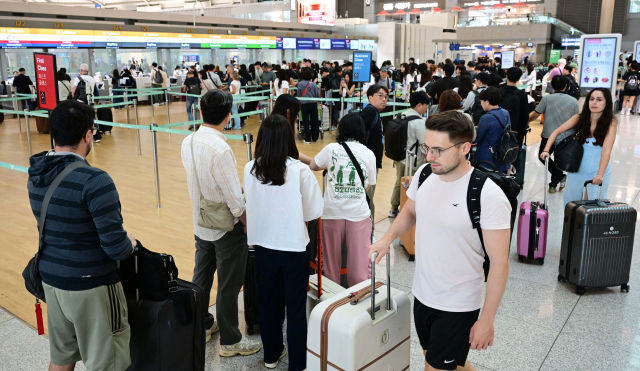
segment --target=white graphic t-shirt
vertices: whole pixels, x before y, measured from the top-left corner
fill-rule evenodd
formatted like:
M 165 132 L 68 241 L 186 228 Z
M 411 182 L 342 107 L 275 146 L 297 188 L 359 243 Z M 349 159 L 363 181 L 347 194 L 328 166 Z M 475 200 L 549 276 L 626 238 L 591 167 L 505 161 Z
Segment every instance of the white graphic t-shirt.
M 327 187 L 324 197 L 324 206 L 323 219 L 342 219 L 356 222 L 364 220 L 370 217 L 370 211 L 366 201 L 365 190 L 368 186 L 376 184 L 376 159 L 374 153 L 365 146 L 356 142 L 345 142 L 361 167 L 365 183 L 363 187 L 355 167 L 343 147 L 337 143 L 328 144 L 315 158 L 315 163 L 321 167 L 327 167 Z

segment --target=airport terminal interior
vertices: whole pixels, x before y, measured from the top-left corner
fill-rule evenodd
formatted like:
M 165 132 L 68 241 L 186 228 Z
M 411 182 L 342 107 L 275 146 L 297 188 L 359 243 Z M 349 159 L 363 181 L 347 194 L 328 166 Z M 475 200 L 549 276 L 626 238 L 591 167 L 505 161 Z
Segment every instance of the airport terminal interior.
M 640 0 L 188 0 L 29 0 L 0 2 L 0 268 L 0 371 L 66 370 L 113 371 L 161 370 L 420 371 L 442 370 L 515 371 L 640 370 L 640 259 L 635 252 L 640 202 L 640 56 Z M 179 274 L 155 267 L 160 275 L 141 276 L 136 249 L 136 285 L 144 286 L 156 278 L 165 289 L 162 300 L 128 288 L 127 266 L 101 251 L 116 279 L 104 283 L 104 319 L 95 314 L 81 282 L 90 278 L 98 258 L 84 250 L 92 239 L 106 251 L 113 249 L 98 225 L 99 214 L 84 201 L 52 197 L 44 235 L 67 250 L 44 244 L 46 304 L 27 289 L 24 271 L 38 250 L 38 219 L 43 197 L 28 187 L 39 154 L 55 149 L 49 118 L 69 101 L 96 109 L 91 151 L 85 157 L 88 164 L 109 174 L 118 193 L 121 218 L 107 232 L 128 231 L 157 259 L 174 264 Z M 269 188 L 293 186 L 261 185 L 244 167 L 256 157 L 256 143 L 278 119 L 289 120 L 301 161 L 295 171 L 310 175 L 315 196 L 324 198 L 324 212 L 308 218 L 312 196 L 279 193 L 282 204 L 306 209 L 293 211 L 250 209 L 271 203 Z M 506 249 L 496 236 L 509 227 L 482 228 L 483 246 L 466 215 L 430 207 L 460 189 L 442 162 L 468 146 L 471 152 L 458 168 L 469 164 L 487 177 L 501 197 L 476 204 L 496 222 L 511 219 L 509 260 L 492 261 L 486 284 L 481 276 L 484 257 Z M 217 244 L 197 235 L 204 205 L 227 205 L 234 186 L 248 207 L 239 250 L 252 250 L 239 262 L 219 252 L 208 308 L 203 288 L 193 283 L 197 258 L 195 242 Z M 184 156 L 192 157 L 184 138 L 196 132 L 214 133 L 200 109 L 220 96 L 222 89 L 231 119 L 205 146 L 217 160 L 228 146 L 235 157 L 210 166 L 199 184 L 224 202 L 197 204 L 198 189 L 190 190 Z M 448 148 L 430 144 L 435 129 L 425 129 L 440 116 L 474 125 L 487 141 L 461 141 Z M 398 161 L 422 156 L 439 177 L 441 194 L 418 191 L 402 182 L 412 167 Z M 371 280 L 347 280 L 361 270 L 370 278 L 370 261 L 361 252 L 380 248 L 402 221 L 416 227 L 393 236 L 388 255 L 375 265 L 376 295 L 371 295 Z M 354 157 L 335 145 L 343 128 L 356 115 L 365 135 Z M 293 284 L 296 248 L 270 248 L 294 241 L 294 234 L 308 238 L 309 269 Z M 345 218 L 346 228 L 323 216 L 348 202 L 365 207 L 366 220 Z M 540 156 L 555 137 L 554 171 L 567 174 L 566 182 L 551 179 Z M 273 232 L 251 227 L 252 213 L 280 219 L 287 228 Z M 290 304 L 301 301 L 305 284 L 308 328 L 287 325 L 297 314 Z M 74 218 L 54 212 L 64 207 L 96 219 L 71 222 L 69 233 L 52 231 Z M 600 180 L 604 195 L 596 196 L 598 187 L 591 185 L 585 201 L 564 194 L 581 192 L 584 182 Z M 282 318 L 284 354 L 270 343 L 277 319 Z M 317 141 L 305 136 L 306 113 L 316 117 Z M 217 277 L 232 261 L 244 271 L 242 277 Z M 242 335 L 242 344 L 220 344 L 231 328 Z M 323 256 L 339 254 L 338 268 L 316 258 L 318 244 Z M 331 144 L 333 163 L 326 178 L 320 168 Z M 237 313 L 222 312 L 218 300 L 237 301 Z M 475 160 L 485 154 L 500 167 L 489 171 Z M 62 182 L 59 187 L 84 190 L 86 179 L 80 183 Z M 281 117 L 272 112 L 298 112 L 297 102 L 304 107 L 298 117 Z M 393 135 L 400 135 L 402 159 L 395 156 Z M 331 203 L 343 187 L 354 193 Z M 406 144 L 418 124 L 417 146 Z M 461 198 L 473 214 L 472 193 Z M 253 248 L 243 233 L 265 245 Z M 367 225 L 356 239 L 354 224 Z M 318 269 L 323 269 L 321 291 L 318 296 Z M 374 188 L 369 181 L 378 157 Z M 468 306 L 449 306 L 452 297 Z M 206 310 L 216 318 L 213 327 L 205 315 Z M 507 128 L 498 116 L 503 113 L 511 125 Z M 241 345 L 255 348 L 243 356 Z M 283 312 L 264 314 L 279 305 Z M 332 246 L 342 232 L 342 246 Z M 330 281 L 330 270 L 341 278 Z M 298 345 L 286 342 L 294 334 Z M 429 177 L 424 186 L 436 187 Z

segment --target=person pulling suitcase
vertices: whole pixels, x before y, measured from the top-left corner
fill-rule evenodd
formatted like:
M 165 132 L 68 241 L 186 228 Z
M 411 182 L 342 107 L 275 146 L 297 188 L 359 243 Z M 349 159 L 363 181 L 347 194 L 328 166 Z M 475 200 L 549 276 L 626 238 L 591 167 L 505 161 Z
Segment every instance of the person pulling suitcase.
M 506 284 L 509 268 L 508 258 L 511 222 L 511 204 L 504 192 L 487 174 L 470 166 L 466 158 L 475 134 L 473 124 L 462 112 L 448 111 L 428 118 L 426 124 L 425 142 L 420 147 L 428 163 L 419 168 L 407 193 L 409 199 L 388 231 L 380 240 L 370 246 L 370 254 L 379 253 L 376 264 L 388 253 L 390 244 L 416 224 L 416 267 L 412 292 L 415 296 L 414 315 L 417 333 L 425 354 L 426 370 L 475 370 L 466 358 L 470 349 L 483 350 L 494 344 L 494 321 Z M 479 199 L 481 214 L 472 216 L 466 205 Z M 486 298 L 483 304 L 483 282 L 486 278 L 487 284 Z

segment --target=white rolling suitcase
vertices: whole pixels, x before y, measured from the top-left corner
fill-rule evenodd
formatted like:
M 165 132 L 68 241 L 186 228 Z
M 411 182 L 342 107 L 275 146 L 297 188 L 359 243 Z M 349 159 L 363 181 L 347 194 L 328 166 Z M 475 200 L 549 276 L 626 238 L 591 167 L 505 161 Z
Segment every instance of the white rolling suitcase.
M 331 119 L 330 114 L 329 107 L 323 104 L 324 105 L 321 105 L 320 115 L 321 119 L 321 130 L 326 131 L 330 130 L 330 125 Z
M 410 301 L 408 295 L 387 285 L 384 291 L 382 282 L 375 282 L 375 263 L 372 263 L 372 280 L 360 283 L 318 304 L 313 310 L 309 319 L 307 343 L 307 371 L 404 371 L 410 368 L 410 318 L 411 314 Z M 387 283 L 391 275 L 389 271 L 390 262 L 387 254 Z M 379 290 L 379 294 L 370 291 L 373 283 Z

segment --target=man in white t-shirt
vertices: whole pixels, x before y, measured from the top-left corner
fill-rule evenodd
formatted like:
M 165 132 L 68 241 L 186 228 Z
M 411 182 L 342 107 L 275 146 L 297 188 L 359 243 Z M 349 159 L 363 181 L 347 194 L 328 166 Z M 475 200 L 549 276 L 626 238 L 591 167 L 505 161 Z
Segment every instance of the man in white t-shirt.
M 91 96 L 93 96 L 94 88 L 96 83 L 94 78 L 88 74 L 89 72 L 89 68 L 87 64 L 80 64 L 80 75 L 74 79 L 73 85 L 72 96 L 75 97 L 75 93 L 80 79 L 81 77 L 84 81 L 86 86 L 87 101 L 84 101 L 84 103 L 89 103 Z
M 463 114 L 456 111 L 448 111 L 427 119 L 425 143 L 420 146 L 428 161 L 415 174 L 419 174 L 430 165 L 431 173 L 419 187 L 420 176 L 415 176 L 407 193 L 409 199 L 387 233 L 377 242 L 370 246 L 370 251 L 379 253 L 375 263 L 380 261 L 388 251 L 392 241 L 416 225 L 416 267 L 412 291 L 414 295 L 414 318 L 419 339 L 424 351 L 427 371 L 448 370 L 475 371 L 467 359 L 469 349 L 482 350 L 494 344 L 494 320 L 508 279 L 511 211 L 510 203 L 502 190 L 489 178 L 480 189 L 480 216 L 474 220 L 481 230 L 474 229 L 467 204 L 467 191 L 486 175 L 470 166 L 466 158 L 475 136 L 474 124 Z M 479 234 L 483 236 L 484 248 L 491 262 L 487 280 L 486 299 L 482 299 L 485 255 Z M 482 315 L 478 317 L 482 307 Z

